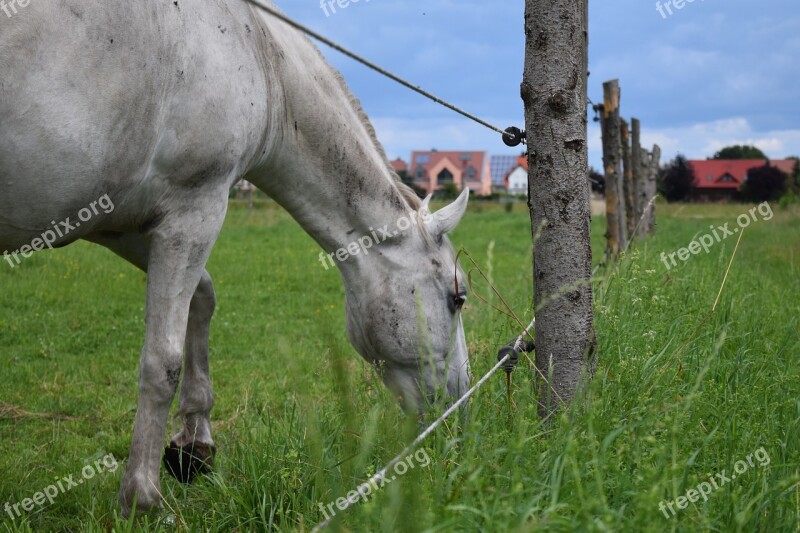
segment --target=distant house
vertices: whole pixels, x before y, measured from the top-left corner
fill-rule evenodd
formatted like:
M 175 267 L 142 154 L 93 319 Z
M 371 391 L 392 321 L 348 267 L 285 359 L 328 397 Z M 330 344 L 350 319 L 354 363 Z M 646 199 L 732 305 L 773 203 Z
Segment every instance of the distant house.
M 749 170 L 765 165 L 768 161 L 755 159 L 757 160 L 693 160 L 689 162 L 695 173 L 695 178 L 693 190 L 693 197 L 694 201 L 709 202 L 732 201 L 740 187 L 746 182 Z M 770 160 L 769 164 L 776 167 L 786 174 L 791 175 L 795 160 Z
M 509 194 L 519 195 L 523 194 L 527 195 L 528 191 L 528 161 L 526 156 L 517 157 L 513 167 L 506 173 L 504 180 L 504 184 Z
M 391 165 L 394 170 L 399 174 L 403 172 L 408 172 L 408 166 L 406 162 L 400 158 L 395 159 L 397 160 L 391 161 Z
M 442 189 L 448 184 L 453 184 L 459 190 L 468 187 L 472 193 L 482 196 L 487 196 L 491 194 L 492 185 L 488 158 L 485 152 L 475 151 L 416 151 L 412 153 L 409 172 L 413 177 L 414 185 L 424 190 L 429 194 Z
M 490 171 L 492 179 L 492 186 L 499 192 L 505 192 L 505 179 L 510 171 L 516 166 L 518 157 L 514 155 L 495 155 L 490 157 Z

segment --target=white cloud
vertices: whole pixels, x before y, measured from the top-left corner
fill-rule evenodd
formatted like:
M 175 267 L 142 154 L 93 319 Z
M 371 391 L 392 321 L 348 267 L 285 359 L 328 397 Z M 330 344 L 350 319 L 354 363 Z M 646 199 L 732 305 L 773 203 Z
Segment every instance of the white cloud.
M 655 143 L 662 148 L 662 164 L 681 153 L 690 159 L 706 159 L 723 147 L 736 144 L 756 145 L 772 159 L 782 159 L 791 155 L 800 155 L 800 129 L 786 130 L 754 131 L 747 119 L 740 117 L 733 117 L 728 119 L 691 124 L 686 126 L 662 128 L 651 128 L 642 123 L 642 145 L 649 151 Z M 470 121 L 455 119 L 412 119 L 384 117 L 373 119 L 378 135 L 391 159 L 400 157 L 407 161 L 411 151 L 435 148 L 442 150 L 482 150 L 492 154 L 520 154 L 525 147 L 508 148 L 503 145 L 498 135 Z M 597 123 L 591 122 L 588 129 L 589 163 L 596 168 L 602 170 L 602 148 L 600 128 Z M 493 122 L 501 125 L 514 123 L 514 121 L 498 119 Z
M 648 128 L 646 124 L 642 125 L 642 145 L 649 151 L 655 143 L 662 148 L 662 164 L 681 153 L 690 159 L 706 159 L 725 146 L 740 144 L 756 146 L 772 159 L 782 159 L 791 155 L 800 155 L 800 129 L 786 130 L 754 131 L 747 119 L 740 117 L 735 117 L 727 119 L 693 124 L 681 127 L 657 128 Z M 600 132 L 599 127 L 592 125 L 589 131 L 590 164 L 598 168 L 602 168 L 602 156 Z
M 703 159 L 711 156 L 717 151 L 726 146 L 738 144 L 755 145 L 771 158 L 780 159 L 790 155 L 800 154 L 800 129 L 786 130 L 754 131 L 747 119 L 740 117 L 728 119 L 696 124 L 685 127 L 677 127 L 647 130 L 643 131 L 643 143 L 659 143 L 664 151 L 664 159 L 672 159 L 679 151 L 691 159 Z

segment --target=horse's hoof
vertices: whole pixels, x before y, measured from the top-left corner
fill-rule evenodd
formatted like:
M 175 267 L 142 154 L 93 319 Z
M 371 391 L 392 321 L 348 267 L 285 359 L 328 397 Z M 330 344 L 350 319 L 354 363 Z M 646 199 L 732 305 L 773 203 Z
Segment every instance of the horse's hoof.
M 168 472 L 179 481 L 183 483 L 192 483 L 198 475 L 210 473 L 216 451 L 216 446 L 199 443 L 194 443 L 180 447 L 173 442 L 165 449 L 163 462 Z

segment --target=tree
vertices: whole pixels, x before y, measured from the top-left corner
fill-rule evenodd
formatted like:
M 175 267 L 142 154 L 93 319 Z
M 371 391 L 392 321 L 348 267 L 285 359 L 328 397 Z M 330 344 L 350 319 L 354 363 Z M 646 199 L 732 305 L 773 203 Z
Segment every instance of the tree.
M 594 332 L 593 297 L 591 283 L 590 210 L 589 189 L 586 185 L 588 171 L 587 126 L 588 0 L 526 0 L 525 24 L 526 44 L 525 64 L 521 93 L 525 106 L 529 161 L 529 202 L 533 235 L 540 233 L 534 244 L 533 273 L 534 286 L 536 362 L 540 393 L 539 412 L 543 417 L 553 413 L 564 402 L 569 402 L 594 370 L 596 342 Z
M 715 153 L 712 159 L 757 159 L 766 160 L 767 157 L 761 150 L 754 146 L 746 145 L 734 145 L 726 147 Z
M 747 174 L 747 178 L 740 191 L 740 195 L 745 200 L 758 203 L 766 201 L 777 200 L 787 191 L 787 175 L 777 168 L 768 164 L 750 169 Z
M 659 182 L 659 193 L 669 202 L 690 201 L 696 174 L 684 155 L 678 154 L 662 171 Z
M 452 182 L 448 182 L 443 185 L 441 189 L 436 192 L 435 196 L 439 199 L 444 199 L 451 200 L 458 197 L 461 192 L 456 184 Z
M 794 159 L 795 162 L 793 168 L 791 176 L 790 185 L 792 192 L 796 195 L 800 195 L 800 158 L 796 157 L 791 157 L 788 159 Z
M 397 172 L 397 173 L 403 183 L 413 189 L 416 194 L 423 199 L 427 195 L 427 191 L 419 186 L 414 179 L 414 177 L 406 170 L 401 170 Z

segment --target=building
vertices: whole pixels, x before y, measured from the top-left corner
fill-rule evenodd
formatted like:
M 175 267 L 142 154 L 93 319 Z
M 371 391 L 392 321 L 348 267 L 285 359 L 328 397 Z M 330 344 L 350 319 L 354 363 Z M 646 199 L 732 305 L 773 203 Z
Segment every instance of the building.
M 408 166 L 405 161 L 398 157 L 396 160 L 391 161 L 391 165 L 394 170 L 399 174 L 401 174 L 408 171 Z
M 694 201 L 709 202 L 729 201 L 734 199 L 737 192 L 746 181 L 750 169 L 766 165 L 767 161 L 755 159 L 757 160 L 692 160 L 688 162 L 694 170 L 695 178 L 693 189 L 693 197 Z M 792 174 L 795 161 L 791 160 L 773 160 L 768 162 L 788 175 Z
M 497 188 L 505 188 L 505 179 L 508 174 L 517 164 L 518 156 L 512 155 L 495 155 L 490 157 L 490 171 L 492 179 L 492 185 Z
M 449 184 L 453 184 L 457 190 L 462 190 L 466 185 L 472 193 L 481 196 L 489 196 L 492 191 L 492 184 L 488 157 L 485 152 L 477 151 L 432 151 L 416 151 L 412 153 L 409 172 L 413 177 L 414 185 L 429 194 L 442 189 Z
M 508 193 L 514 195 L 528 195 L 528 161 L 526 156 L 521 156 L 516 158 L 514 165 L 506 174 L 504 180 L 504 185 L 506 188 Z

